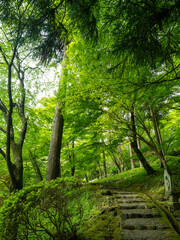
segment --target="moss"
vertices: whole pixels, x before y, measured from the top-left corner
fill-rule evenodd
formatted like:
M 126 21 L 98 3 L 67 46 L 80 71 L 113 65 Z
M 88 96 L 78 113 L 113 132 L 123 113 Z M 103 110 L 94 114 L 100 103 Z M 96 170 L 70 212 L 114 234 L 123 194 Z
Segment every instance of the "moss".
M 114 212 L 109 212 L 107 208 L 102 215 L 93 218 L 86 222 L 86 223 L 82 229 L 81 227 L 81 231 L 80 234 L 82 239 L 91 240 L 100 240 L 98 239 L 105 240 L 109 240 L 113 239 L 115 240 L 118 234 L 119 232 L 120 234 L 120 219 L 119 215 L 114 216 Z
M 112 206 L 112 204 L 110 195 L 102 195 L 102 191 L 101 188 L 97 188 L 97 186 L 94 187 L 95 192 L 93 192 L 93 187 L 91 187 L 92 193 L 96 200 L 92 209 L 91 212 L 89 219 L 86 219 L 80 229 L 77 235 L 81 238 L 79 239 L 90 240 L 106 240 L 117 239 L 117 233 L 119 236 L 120 228 L 120 216 L 119 211 L 114 202 Z

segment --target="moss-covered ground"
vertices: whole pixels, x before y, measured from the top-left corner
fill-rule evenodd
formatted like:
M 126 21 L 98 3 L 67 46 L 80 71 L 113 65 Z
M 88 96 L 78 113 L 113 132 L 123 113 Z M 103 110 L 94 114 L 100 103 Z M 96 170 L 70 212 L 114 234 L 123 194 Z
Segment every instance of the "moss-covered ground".
M 105 193 L 104 195 L 103 190 L 104 192 L 103 187 L 102 185 L 98 185 L 96 186 L 87 186 L 89 192 L 91 192 L 91 198 L 88 200 L 91 201 L 92 207 L 90 213 L 90 214 L 83 222 L 79 231 L 79 235 L 81 240 L 105 240 L 116 239 L 116 236 L 119 236 L 120 230 L 121 232 L 120 225 L 120 218 L 118 212 L 118 208 L 117 211 L 112 211 L 112 207 L 116 207 L 110 203 L 110 198 L 112 197 Z

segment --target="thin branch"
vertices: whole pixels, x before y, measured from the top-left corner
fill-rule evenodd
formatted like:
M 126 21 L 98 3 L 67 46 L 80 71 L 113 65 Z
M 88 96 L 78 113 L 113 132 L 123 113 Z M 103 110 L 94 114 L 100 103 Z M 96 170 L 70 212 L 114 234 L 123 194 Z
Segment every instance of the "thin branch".
M 0 149 L 0 153 L 3 157 L 6 161 L 6 154 L 2 149 L 1 147 Z
M 5 105 L 0 98 L 0 109 L 2 112 L 5 120 L 7 123 L 7 115 L 8 111 Z
M 9 65 L 9 63 L 0 45 L 0 51 L 6 64 L 7 64 L 8 67 Z
M 1 127 L 0 126 L 0 131 L 6 134 L 7 133 L 6 130 Z

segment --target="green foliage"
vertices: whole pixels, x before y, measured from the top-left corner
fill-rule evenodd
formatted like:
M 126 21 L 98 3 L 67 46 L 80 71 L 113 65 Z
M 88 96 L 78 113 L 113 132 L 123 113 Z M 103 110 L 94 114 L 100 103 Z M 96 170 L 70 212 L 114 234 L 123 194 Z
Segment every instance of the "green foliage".
M 179 78 L 180 74 L 179 49 L 179 1 L 171 1 L 167 0 L 159 1 L 141 1 L 81 0 L 19 1 L 18 3 L 11 0 L 0 0 L 0 19 L 6 28 L 6 34 L 11 40 L 7 45 L 1 44 L 1 48 L 11 57 L 12 47 L 16 36 L 20 37 L 19 45 L 21 52 L 28 49 L 44 62 L 48 63 L 54 56 L 57 60 L 52 63 L 51 67 L 63 58 L 65 43 L 67 49 L 63 67 L 62 74 L 57 74 L 60 79 L 59 87 L 56 100 L 45 98 L 41 100 L 41 106 L 31 107 L 35 95 L 26 94 L 30 109 L 25 109 L 29 116 L 26 142 L 23 146 L 24 170 L 24 185 L 26 186 L 36 182 L 34 173 L 31 166 L 29 151 L 33 152 L 44 177 L 46 169 L 46 160 L 48 155 L 51 127 L 56 101 L 64 103 L 63 109 L 64 125 L 61 158 L 61 168 L 63 176 L 70 176 L 72 167 L 75 167 L 75 174 L 82 178 L 86 175 L 91 179 L 99 177 L 103 167 L 103 160 L 102 152 L 105 152 L 108 174 L 115 174 L 118 168 L 114 163 L 115 159 L 124 165 L 124 170 L 130 169 L 129 140 L 132 136 L 132 131 L 130 123 L 130 112 L 133 104 L 135 111 L 135 117 L 137 132 L 141 138 L 141 150 L 147 159 L 153 164 L 154 158 L 154 149 L 158 150 L 162 147 L 166 155 L 178 156 L 180 152 L 179 123 L 178 111 L 179 107 Z M 6 69 L 5 64 L 1 64 L 1 84 L 2 88 L 1 97 L 7 105 L 7 91 L 5 74 Z M 157 143 L 156 137 L 150 112 L 150 107 L 154 110 L 162 138 L 162 144 Z M 13 119 L 16 140 L 20 129 L 19 118 L 14 117 L 18 113 L 18 109 L 14 108 Z M 20 97 L 13 71 L 13 93 L 15 104 Z M 26 86 L 32 85 L 35 92 L 39 87 L 30 81 L 26 81 Z M 4 133 L 0 133 L 2 144 L 2 149 L 5 149 L 5 140 Z M 90 39 L 97 40 L 95 45 L 85 40 Z M 32 71 L 27 69 L 28 64 L 25 67 L 28 78 Z M 1 119 L 2 126 L 5 130 L 5 121 Z M 139 163 L 135 162 L 135 167 L 139 167 Z M 18 32 L 20 24 L 23 28 Z M 134 153 L 133 158 L 138 158 Z
M 95 182 L 106 185 L 110 184 L 112 186 L 118 187 L 118 188 L 126 190 L 126 189 L 139 192 L 140 191 L 148 193 L 148 194 L 160 197 L 164 197 L 165 192 L 164 189 L 164 169 L 160 168 L 159 169 L 159 164 L 157 160 L 153 160 L 152 167 L 156 170 L 155 174 L 151 175 L 147 175 L 144 169 L 142 168 L 137 168 L 123 172 L 123 173 L 116 174 L 112 176 L 96 181 Z M 180 172 L 179 157 L 175 157 L 169 156 L 167 158 L 167 163 L 170 168 L 172 172 L 173 186 L 173 190 L 178 192 L 180 189 L 179 183 L 180 179 Z
M 75 239 L 77 227 L 81 222 L 83 217 L 83 213 L 82 198 L 84 202 L 86 197 L 85 193 L 81 188 L 81 183 L 75 178 L 67 178 L 63 179 L 59 179 L 48 182 L 42 182 L 41 184 L 32 186 L 24 189 L 12 195 L 4 204 L 1 210 L 0 217 L 0 239 L 7 239 L 7 235 L 9 240 L 20 239 L 35 239 L 39 240 L 52 239 Z
M 155 65 L 162 61 L 166 60 L 170 61 L 171 57 L 174 53 L 179 55 L 179 43 L 177 39 L 177 29 L 179 26 L 179 1 L 171 1 L 167 0 L 161 1 L 154 1 L 150 0 L 146 1 L 124 1 L 119 0 L 115 1 L 106 1 L 106 3 L 112 11 L 107 10 L 102 12 L 102 26 L 109 35 L 109 28 L 112 40 L 112 52 L 119 55 L 124 56 L 130 55 L 137 63 L 149 63 Z

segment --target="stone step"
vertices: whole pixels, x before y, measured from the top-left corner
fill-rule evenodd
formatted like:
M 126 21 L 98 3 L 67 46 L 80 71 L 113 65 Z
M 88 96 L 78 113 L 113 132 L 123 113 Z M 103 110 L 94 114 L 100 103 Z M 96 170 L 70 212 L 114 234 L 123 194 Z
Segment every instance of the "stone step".
M 159 211 L 155 209 L 128 209 L 124 210 L 125 209 L 121 210 L 121 216 L 123 219 L 132 218 L 150 218 L 161 217 L 161 215 Z
M 179 239 L 177 235 L 172 233 L 171 231 L 165 230 L 146 230 L 124 230 L 121 235 L 121 238 L 119 239 L 128 240 L 177 240 Z
M 133 194 L 129 195 L 131 194 L 125 195 L 118 194 L 116 197 L 116 198 L 121 199 L 130 199 L 128 198 L 133 199 L 139 198 L 137 199 L 142 198 L 140 196 L 136 194 L 132 195 Z
M 118 191 L 120 192 L 116 191 L 110 191 L 114 194 L 112 195 L 137 195 L 140 196 L 136 193 L 128 192 L 122 192 Z
M 156 207 L 154 204 L 150 203 L 137 203 L 131 202 L 133 203 L 122 203 L 119 205 L 119 209 L 155 209 Z
M 125 203 L 143 203 L 148 202 L 141 198 L 135 199 L 130 198 L 132 199 L 116 199 L 116 201 L 118 204 Z
M 162 224 L 161 219 L 157 218 L 134 218 L 132 219 L 127 219 L 122 222 L 122 228 L 124 229 L 135 230 L 162 230 L 169 229 L 170 227 L 167 223 L 163 222 Z

